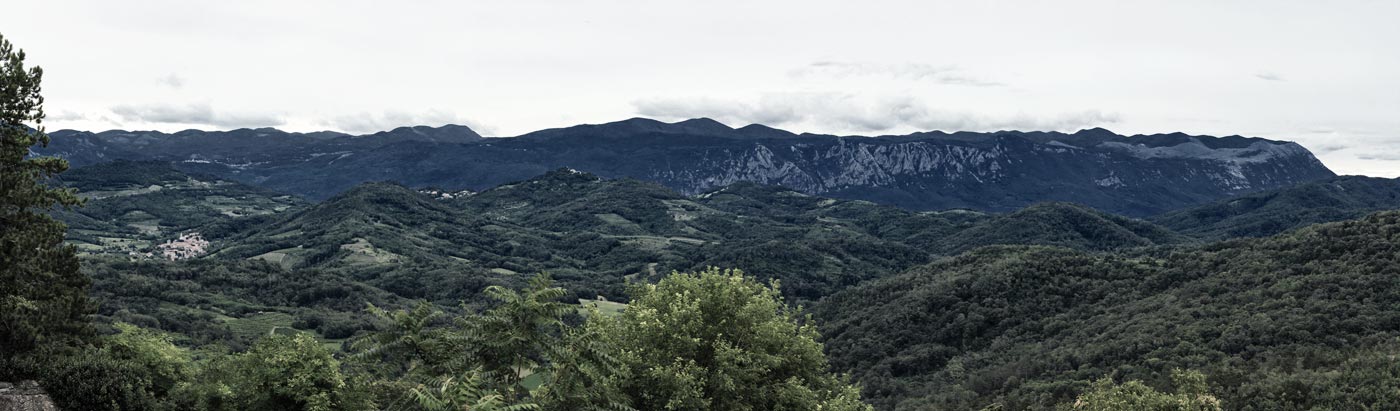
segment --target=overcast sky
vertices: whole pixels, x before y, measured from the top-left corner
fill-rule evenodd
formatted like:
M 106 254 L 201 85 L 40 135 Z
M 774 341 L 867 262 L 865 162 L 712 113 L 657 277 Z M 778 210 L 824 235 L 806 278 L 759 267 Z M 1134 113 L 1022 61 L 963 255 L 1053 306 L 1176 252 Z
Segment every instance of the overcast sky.
M 28 62 L 45 67 L 44 89 L 49 129 L 223 129 L 270 126 L 294 131 L 331 130 L 364 133 L 406 125 L 466 124 L 487 135 L 508 136 L 539 129 L 644 116 L 667 120 L 707 116 L 737 127 L 756 122 L 796 131 L 842 134 L 882 134 L 929 130 L 1073 130 L 1097 126 L 1128 134 L 1183 131 L 1194 134 L 1257 136 L 1301 142 L 1338 173 L 1400 177 L 1400 1 L 903 1 L 420 1 L 81 1 L 45 0 L 8 3 L 0 17 L 0 32 L 28 53 Z

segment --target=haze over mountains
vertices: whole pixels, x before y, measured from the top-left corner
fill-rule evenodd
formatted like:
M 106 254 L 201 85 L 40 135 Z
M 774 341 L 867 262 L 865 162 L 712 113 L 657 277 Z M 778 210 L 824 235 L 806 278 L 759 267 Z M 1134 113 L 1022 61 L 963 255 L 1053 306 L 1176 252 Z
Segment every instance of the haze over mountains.
M 965 208 L 989 211 L 1011 211 L 1040 201 L 1067 201 L 1129 216 L 1144 216 L 1237 195 L 1332 177 L 1333 173 L 1298 144 L 1256 138 L 1192 136 L 1181 134 L 1123 136 L 1098 128 L 1070 134 L 1054 132 L 920 133 L 898 136 L 864 137 L 796 134 L 756 124 L 736 129 L 706 118 L 669 123 L 646 119 L 632 119 L 612 123 L 543 130 L 511 138 L 484 138 L 464 126 L 406 127 L 358 137 L 335 133 L 288 133 L 273 129 L 242 129 L 225 132 L 184 131 L 176 133 L 110 131 L 95 133 L 66 130 L 53 132 L 54 142 L 38 153 L 66 157 L 76 166 L 119 159 L 173 161 L 181 170 L 218 176 L 320 201 L 365 181 L 394 181 L 409 186 L 478 191 L 566 167 L 610 178 L 627 177 L 656 182 L 690 196 L 739 182 L 779 185 L 809 194 L 871 201 L 916 210 Z

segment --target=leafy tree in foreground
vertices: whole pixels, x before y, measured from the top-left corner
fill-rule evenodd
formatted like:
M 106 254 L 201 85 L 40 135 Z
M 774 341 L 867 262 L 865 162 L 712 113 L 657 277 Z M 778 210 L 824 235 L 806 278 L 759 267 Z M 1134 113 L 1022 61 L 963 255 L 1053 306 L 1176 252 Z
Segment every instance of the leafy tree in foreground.
M 488 287 L 484 293 L 501 304 L 481 315 L 465 317 L 460 321 L 468 339 L 468 349 L 475 351 L 472 355 L 478 362 L 487 378 L 493 379 L 516 397 L 522 397 L 524 388 L 521 383 L 524 376 L 544 371 L 539 356 L 562 344 L 557 338 L 557 334 L 565 327 L 561 318 L 575 310 L 571 306 L 558 301 L 568 293 L 563 289 L 554 286 L 547 276 L 538 276 L 531 280 L 528 288 L 518 291 L 498 286 Z
M 799 321 L 800 310 L 786 307 L 777 289 L 762 284 L 736 270 L 711 269 L 693 274 L 672 274 L 656 284 L 636 287 L 630 306 L 616 319 L 591 318 L 587 327 L 607 337 L 626 368 L 618 381 L 637 409 L 660 410 L 871 410 L 859 400 L 858 389 L 830 371 L 814 328 Z
M 593 330 L 567 326 L 563 318 L 574 314 L 577 307 L 557 301 L 567 294 L 562 288 L 554 287 L 549 277 L 542 275 L 531 280 L 526 288 L 518 291 L 502 287 L 488 287 L 484 293 L 498 302 L 496 306 L 480 314 L 468 314 L 457 317 L 451 326 L 438 326 L 434 320 L 443 314 L 426 301 L 409 310 L 389 312 L 371 306 L 370 312 L 385 322 L 380 331 L 353 342 L 354 357 L 377 377 L 376 386 L 387 404 L 413 403 L 424 409 L 577 410 L 604 409 L 628 411 L 627 400 L 616 388 L 614 377 L 621 368 L 610 348 Z
M 24 54 L 0 35 L 0 378 L 29 377 L 36 372 L 14 364 L 16 359 L 39 348 L 54 348 L 87 334 L 89 328 L 85 316 L 92 309 L 86 293 L 90 280 L 80 273 L 74 247 L 62 245 L 66 226 L 47 215 L 47 210 L 55 206 L 72 206 L 81 201 L 71 190 L 49 188 L 44 181 L 68 168 L 66 161 L 51 157 L 26 158 L 34 145 L 47 145 L 48 138 L 40 124 L 44 116 L 40 92 L 41 68 L 25 69 Z
M 381 321 L 380 331 L 355 340 L 350 347 L 355 354 L 352 358 L 374 364 L 370 372 L 386 377 L 396 377 L 404 375 L 425 372 L 429 374 L 440 374 L 442 370 L 423 371 L 422 367 L 426 365 L 431 368 L 443 364 L 443 348 L 445 337 L 440 328 L 432 328 L 434 320 L 444 315 L 429 302 L 421 301 L 410 310 L 387 311 L 371 304 L 367 309 L 369 313 Z
M 341 373 L 339 361 L 311 335 L 300 333 L 292 336 L 270 335 L 257 342 L 248 352 L 218 359 L 204 366 L 204 372 L 195 379 L 205 387 L 192 387 L 190 391 L 212 396 L 201 401 L 199 408 L 213 410 L 296 410 L 315 411 L 372 409 L 370 401 L 353 381 Z
M 478 370 L 473 370 L 464 378 L 444 377 L 429 386 L 421 386 L 411 390 L 416 404 L 427 411 L 453 411 L 466 410 L 489 411 L 507 411 L 536 410 L 540 409 L 538 405 L 529 403 L 513 404 L 506 395 L 490 387 Z
M 174 396 L 173 391 L 188 379 L 190 359 L 187 351 L 172 344 L 172 336 L 162 332 L 140 328 L 129 324 L 117 323 L 114 327 L 121 332 L 94 340 L 94 345 L 44 361 L 42 371 L 38 378 L 60 409 L 85 410 L 157 410 L 186 409 L 175 405 L 169 400 Z
M 1140 381 L 1131 381 L 1121 384 L 1114 384 L 1111 378 L 1104 378 L 1096 381 L 1088 391 L 1080 395 L 1076 401 L 1070 404 L 1064 404 L 1056 408 L 1065 411 L 1218 411 L 1222 409 L 1220 401 L 1208 393 L 1204 374 L 1193 371 L 1176 370 L 1171 374 L 1177 392 L 1173 394 L 1163 393 L 1155 390 Z

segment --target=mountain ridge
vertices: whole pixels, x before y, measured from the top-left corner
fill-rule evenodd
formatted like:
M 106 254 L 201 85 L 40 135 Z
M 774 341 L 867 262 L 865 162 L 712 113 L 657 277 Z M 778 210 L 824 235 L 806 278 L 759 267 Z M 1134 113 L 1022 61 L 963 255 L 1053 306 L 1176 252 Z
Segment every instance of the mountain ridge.
M 644 116 L 611 122 L 542 129 L 511 136 L 489 137 L 481 135 L 466 125 L 448 123 L 437 127 L 422 125 L 400 126 L 393 129 L 361 134 L 355 134 L 331 130 L 299 132 L 281 130 L 275 127 L 241 128 L 226 130 L 186 129 L 174 132 L 143 130 L 112 129 L 101 131 L 63 129 L 47 132 L 52 136 L 62 138 L 90 135 L 97 136 L 110 136 L 177 137 L 199 135 L 238 137 L 251 133 L 274 134 L 291 137 L 301 137 L 363 139 L 369 137 L 399 137 L 424 136 L 421 141 L 436 142 L 451 142 L 431 140 L 433 135 L 447 135 L 463 142 L 525 137 L 552 137 L 566 131 L 596 133 L 603 136 L 616 135 L 636 135 L 649 133 L 740 136 L 777 135 L 790 137 L 896 139 L 985 139 L 1003 136 L 1019 136 L 1037 141 L 1059 139 L 1089 139 L 1093 142 L 1121 139 L 1128 139 L 1153 147 L 1199 139 L 1209 148 L 1241 148 L 1240 142 L 1292 143 L 1288 141 L 1236 135 L 1220 136 L 1193 134 L 1181 132 L 1143 134 L 1120 134 L 1101 127 L 1093 127 L 1070 132 L 1026 130 L 958 131 L 929 130 L 900 134 L 861 135 L 796 132 L 757 123 L 736 128 L 707 117 L 698 117 L 669 123 Z
M 1042 201 L 1068 201 L 1119 214 L 1145 216 L 1256 191 L 1271 189 L 1336 176 L 1305 149 L 1295 143 L 1256 138 L 1192 136 L 1183 133 L 1123 136 L 1099 128 L 1072 133 L 1054 132 L 926 133 L 868 137 L 797 134 L 757 124 L 736 128 L 705 118 L 669 123 L 636 117 L 618 122 L 542 130 L 511 138 L 483 138 L 466 128 L 401 128 L 367 136 L 307 135 L 248 128 L 215 134 L 192 132 L 175 135 L 123 132 L 85 133 L 58 131 L 51 146 L 37 152 L 62 156 L 79 165 L 119 159 L 173 161 L 183 170 L 213 175 L 322 200 L 362 182 L 388 180 L 411 186 L 432 186 L 450 190 L 478 191 L 566 166 L 610 178 L 628 177 L 656 182 L 690 196 L 742 181 L 784 186 L 808 194 L 873 201 L 914 210 L 966 208 L 988 211 L 1011 211 Z
M 770 135 L 788 137 L 815 137 L 891 139 L 943 138 L 962 139 L 1017 135 L 1035 140 L 1066 139 L 1089 139 L 1096 142 L 1117 139 L 1129 139 L 1154 147 L 1170 143 L 1177 144 L 1192 139 L 1199 139 L 1210 148 L 1229 147 L 1240 148 L 1248 145 L 1239 142 L 1264 142 L 1289 143 L 1289 141 L 1239 135 L 1217 136 L 1179 132 L 1156 133 L 1120 134 L 1102 127 L 1089 127 L 1072 132 L 1027 130 L 957 131 L 933 130 L 896 134 L 856 135 L 803 132 L 799 133 L 758 123 L 750 124 L 735 128 L 708 117 L 698 117 L 668 123 L 663 121 L 644 117 L 635 117 L 624 120 L 542 129 L 511 136 L 486 137 L 465 125 L 449 123 L 437 127 L 425 125 L 407 125 L 381 131 L 358 134 L 329 130 L 298 132 L 281 130 L 275 127 L 249 127 L 226 130 L 187 129 L 171 132 L 152 130 L 111 129 L 102 131 L 63 129 L 48 132 L 50 135 L 62 138 L 80 135 L 116 135 L 181 136 L 205 134 L 235 136 L 248 132 L 269 133 L 290 136 L 305 136 L 326 139 L 338 138 L 359 139 L 367 137 L 394 136 L 400 137 L 438 135 L 452 135 L 460 140 L 471 141 L 537 136 L 542 137 L 553 136 L 565 131 L 599 132 L 604 135 L 630 135 L 651 133 L 746 136 Z

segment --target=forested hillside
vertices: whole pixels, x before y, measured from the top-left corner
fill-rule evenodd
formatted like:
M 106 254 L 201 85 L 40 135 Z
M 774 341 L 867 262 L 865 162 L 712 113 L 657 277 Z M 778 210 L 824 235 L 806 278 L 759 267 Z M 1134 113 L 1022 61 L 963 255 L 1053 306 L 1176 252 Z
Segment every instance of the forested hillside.
M 603 298 L 626 301 L 625 283 L 657 280 L 673 271 L 694 271 L 708 266 L 746 267 L 759 278 L 780 280 L 784 295 L 805 303 L 863 281 L 888 276 L 964 249 L 985 244 L 1054 244 L 1100 250 L 1178 242 L 1145 222 L 1107 215 L 1071 205 L 1047 204 L 1004 216 L 967 211 L 911 212 L 867 202 L 826 199 L 776 187 L 744 183 L 691 198 L 654 184 L 628 179 L 610 180 L 565 169 L 478 193 L 446 193 L 430 190 L 412 190 L 390 183 L 370 183 L 316 205 L 221 180 L 206 182 L 157 163 L 120 162 L 82 168 L 63 176 L 70 186 L 89 189 L 89 207 L 57 215 L 104 238 L 139 235 L 154 246 L 131 246 L 85 260 L 84 271 L 95 279 L 93 294 L 102 297 L 98 318 L 179 333 L 183 342 L 245 347 L 270 330 L 308 330 L 334 346 L 359 331 L 372 328 L 363 305 L 400 306 L 417 299 L 481 308 L 480 290 L 490 285 L 521 286 L 533 273 L 548 272 L 569 291 L 568 301 Z M 208 253 L 177 261 L 164 261 L 157 244 L 185 231 L 197 231 L 208 241 Z M 121 227 L 135 214 L 160 231 L 144 233 Z M 80 230 L 69 240 L 82 246 L 90 234 Z
M 190 175 L 176 170 L 168 163 L 117 161 L 80 168 L 64 173 L 58 180 L 62 185 L 76 190 L 86 201 L 83 207 L 57 211 L 55 215 L 69 225 L 68 240 L 87 253 L 126 255 L 132 253 L 161 254 L 160 245 L 185 233 L 207 231 L 206 226 L 245 217 L 266 216 L 305 206 L 308 202 L 300 198 L 209 176 Z M 256 218 L 241 221 L 251 222 Z
M 93 208 L 59 215 L 77 227 L 106 227 L 95 236 L 136 230 L 119 226 L 139 216 L 151 230 L 146 237 L 168 236 L 197 226 L 208 241 L 212 259 L 258 259 L 290 269 L 331 268 L 353 272 L 373 272 L 362 277 L 409 297 L 451 300 L 468 294 L 432 272 L 466 272 L 449 276 L 510 278 L 518 273 L 547 271 L 582 295 L 620 296 L 623 279 L 643 280 L 675 270 L 692 270 L 710 266 L 748 266 L 764 276 L 783 280 L 790 296 L 811 300 L 868 278 L 881 277 L 980 244 L 1056 244 L 1098 250 L 1174 243 L 1180 240 L 1145 222 L 1113 216 L 1070 205 L 1043 205 L 1005 216 L 966 211 L 912 212 L 866 202 L 819 198 L 780 188 L 742 183 L 699 196 L 687 197 L 655 184 L 627 179 L 609 180 L 564 169 L 478 193 L 431 193 L 386 183 L 370 183 L 310 207 L 295 199 L 218 181 L 183 190 L 177 185 L 201 181 L 154 163 L 117 163 L 75 170 L 74 186 L 99 184 L 130 195 L 92 199 Z M 137 190 L 164 181 L 163 189 Z
M 1399 374 L 1394 366 L 1375 366 L 1378 357 L 1393 351 L 1400 334 L 1400 284 L 1394 281 L 1400 262 L 1400 212 L 1385 212 L 1357 220 L 1316 226 L 1270 238 L 1232 241 L 1150 254 L 1103 254 L 1044 247 L 987 247 L 837 293 L 814 309 L 836 369 L 853 373 L 879 409 L 977 409 L 997 403 L 1006 409 L 1046 409 L 1071 400 L 1097 378 L 1139 379 L 1163 387 L 1170 370 L 1177 368 L 1200 370 L 1227 409 L 1255 410 L 1331 408 L 1350 409 L 1393 403 Z
M 170 332 L 179 345 L 248 348 L 268 333 L 311 336 L 332 352 L 346 351 L 350 340 L 383 327 L 363 306 L 410 307 L 414 300 L 436 301 L 450 313 L 468 313 L 492 306 L 480 291 L 491 286 L 524 287 L 533 273 L 550 272 L 565 289 L 564 301 L 628 300 L 627 283 L 656 282 L 672 271 L 694 271 L 708 266 L 743 267 L 761 280 L 780 280 L 782 295 L 812 307 L 834 367 L 863 384 L 867 398 L 880 409 L 975 409 L 997 403 L 1008 409 L 1047 409 L 1075 398 L 1099 378 L 1138 379 L 1166 389 L 1171 369 L 1190 369 L 1205 374 L 1210 389 L 1229 409 L 1271 409 L 1245 405 L 1327 404 L 1341 397 L 1321 375 L 1362 375 L 1394 336 L 1384 311 L 1354 312 L 1346 308 L 1357 295 L 1373 309 L 1391 298 L 1379 268 L 1393 262 L 1385 251 L 1398 216 L 1384 213 L 1359 221 L 1315 227 L 1271 238 L 1207 244 L 1146 221 L 1117 216 L 1066 203 L 1045 203 L 1002 215 L 963 210 L 916 212 L 860 201 L 821 198 L 778 187 L 741 183 L 696 196 L 685 196 L 656 184 L 627 179 L 610 180 L 566 168 L 477 193 L 407 188 L 391 183 L 369 183 L 317 204 L 231 183 L 188 176 L 160 163 L 112 163 L 75 171 L 63 181 L 86 192 L 97 207 L 57 215 L 98 232 L 135 235 L 133 214 L 160 230 L 146 238 L 198 229 L 209 239 L 209 254 L 182 260 L 93 256 L 84 260 L 84 272 L 93 277 L 99 324 L 127 323 Z M 1265 216 L 1329 215 L 1331 202 L 1272 202 Z M 1217 220 L 1156 220 L 1178 222 L 1178 229 L 1207 239 Z M 1382 207 L 1382 190 L 1345 204 Z M 1259 196 L 1270 199 L 1295 197 L 1287 191 Z M 1303 366 L 1285 359 L 1307 358 Z
M 935 244 L 944 256 L 956 254 L 982 246 L 1004 244 L 1028 244 L 1058 246 L 1078 249 L 1104 251 L 1137 247 L 1178 244 L 1188 242 L 1189 238 L 1148 222 L 1105 213 L 1081 206 L 1067 203 L 1041 203 L 1008 214 L 991 217 L 960 231 L 943 237 Z
M 1187 235 L 1202 239 L 1215 240 L 1239 237 L 1262 237 L 1313 224 L 1357 218 L 1376 211 L 1400 208 L 1400 180 L 1357 176 L 1343 176 L 1330 179 L 1222 200 L 1201 206 L 1173 211 L 1154 217 L 1152 221 Z

